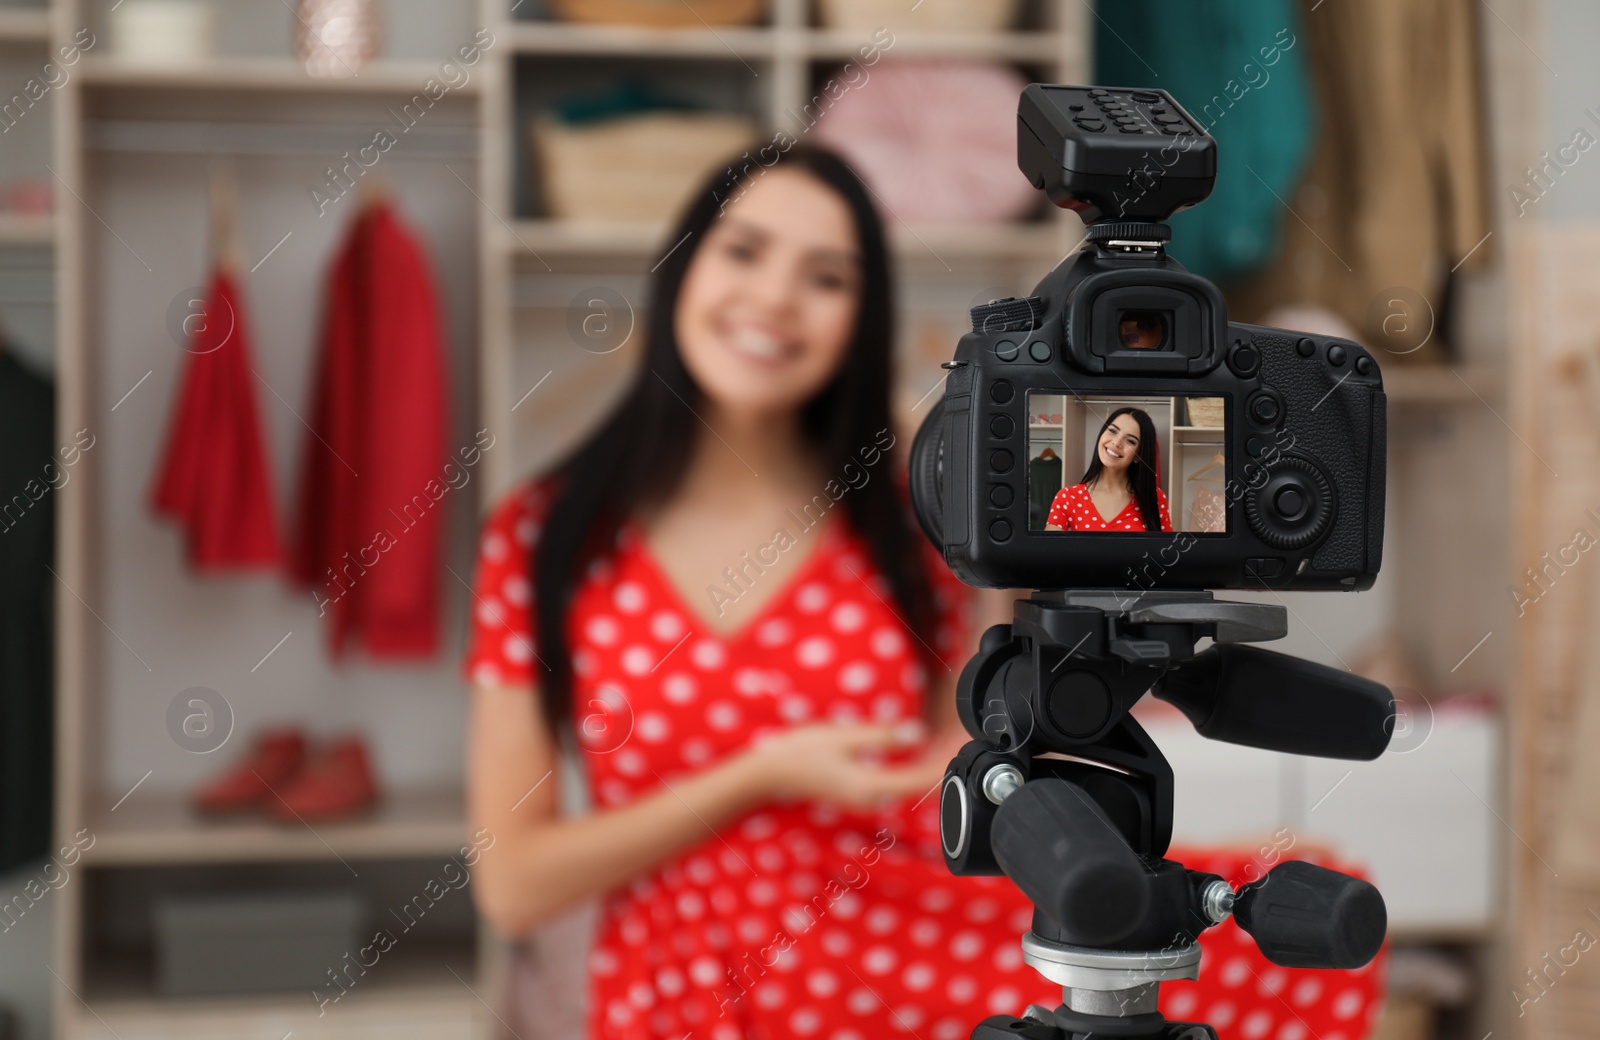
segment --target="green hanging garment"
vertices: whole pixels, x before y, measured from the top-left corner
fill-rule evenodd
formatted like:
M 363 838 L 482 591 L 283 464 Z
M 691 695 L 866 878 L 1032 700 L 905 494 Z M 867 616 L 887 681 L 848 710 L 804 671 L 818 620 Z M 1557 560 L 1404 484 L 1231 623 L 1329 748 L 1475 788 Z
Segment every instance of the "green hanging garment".
M 1308 159 L 1315 135 L 1315 116 L 1308 70 L 1308 49 L 1294 0 L 1210 0 L 1203 4 L 1183 4 L 1153 0 L 1120 0 L 1099 3 L 1095 25 L 1095 82 L 1107 86 L 1164 88 L 1218 141 L 1218 176 L 1212 195 L 1200 205 L 1173 216 L 1170 252 L 1189 270 L 1220 283 L 1235 280 L 1269 263 L 1279 250 L 1279 228 L 1288 215 L 1285 208 Z

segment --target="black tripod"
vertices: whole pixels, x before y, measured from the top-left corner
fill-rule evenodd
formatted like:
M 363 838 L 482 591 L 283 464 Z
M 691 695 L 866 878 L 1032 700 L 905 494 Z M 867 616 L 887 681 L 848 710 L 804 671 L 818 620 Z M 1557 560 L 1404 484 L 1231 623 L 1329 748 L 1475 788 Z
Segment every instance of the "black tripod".
M 941 793 L 941 836 L 947 865 L 957 875 L 1006 874 L 1035 905 L 1032 927 L 1021 939 L 1026 962 L 1063 989 L 1063 1003 L 1053 1010 L 1031 1005 L 1022 1018 L 991 1016 L 972 1030 L 973 1039 L 1085 1040 L 1088 1036 L 1177 1040 L 1215 1040 L 1209 1025 L 1167 1022 L 1156 1009 L 1160 981 L 1198 977 L 1200 932 L 1232 915 L 1271 961 L 1289 967 L 1356 968 L 1374 958 L 1386 933 L 1386 910 L 1377 889 L 1362 880 L 1297 861 L 1287 861 L 1235 892 L 1224 880 L 1164 858 L 1172 832 L 1173 780 L 1167 761 L 1128 711 L 1147 690 L 1180 708 L 1203 736 L 1247 746 L 1320 757 L 1371 760 L 1387 747 L 1394 713 L 1392 695 L 1379 684 L 1297 658 L 1240 644 L 1286 635 L 1285 607 L 1214 600 L 1209 592 L 1042 591 L 1016 605 L 1013 624 L 992 627 L 959 678 L 958 709 L 971 740 L 948 766 Z M 1216 644 L 1196 655 L 1195 642 L 1206 635 Z

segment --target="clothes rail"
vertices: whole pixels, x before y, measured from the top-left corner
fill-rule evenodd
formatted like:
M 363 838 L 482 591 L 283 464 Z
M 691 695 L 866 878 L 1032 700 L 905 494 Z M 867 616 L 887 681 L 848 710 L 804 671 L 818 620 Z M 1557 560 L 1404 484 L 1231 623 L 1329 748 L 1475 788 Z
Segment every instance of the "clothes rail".
M 617 292 L 637 310 L 643 307 L 648 298 L 648 278 L 634 275 L 557 275 L 536 274 L 518 276 L 514 279 L 513 300 L 516 307 L 531 309 L 563 309 L 572 306 L 587 289 L 604 288 Z
M 312 124 L 189 122 L 158 120 L 99 120 L 85 123 L 85 141 L 90 149 L 108 152 L 156 154 L 313 157 L 331 162 L 345 153 L 372 147 L 382 132 L 391 136 L 387 149 L 378 144 L 385 161 L 400 159 L 478 159 L 478 127 L 458 124 L 432 125 L 420 120 L 409 127 L 398 116 L 362 124 Z

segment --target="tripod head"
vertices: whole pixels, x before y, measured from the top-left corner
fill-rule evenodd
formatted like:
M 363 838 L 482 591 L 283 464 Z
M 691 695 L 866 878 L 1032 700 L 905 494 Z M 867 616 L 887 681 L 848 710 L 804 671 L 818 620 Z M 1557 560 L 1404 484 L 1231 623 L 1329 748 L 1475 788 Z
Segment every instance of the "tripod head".
M 1032 927 L 1022 940 L 1025 961 L 1064 988 L 1063 1005 L 1053 1011 L 1033 1006 L 1025 1020 L 996 1015 L 974 1029 L 973 1038 L 1023 1035 L 1038 1040 L 1072 1040 L 1088 1034 L 1197 1040 L 1214 1035 L 1206 1025 L 1166 1022 L 1156 1009 L 1160 981 L 1198 977 L 1198 934 L 1232 915 L 1272 962 L 1289 967 L 1355 968 L 1370 962 L 1384 939 L 1387 915 L 1378 890 L 1364 881 L 1303 862 L 1287 861 L 1237 892 L 1221 878 L 1164 858 L 1172 832 L 1173 776 L 1149 734 L 1127 713 L 1146 691 L 1178 707 L 1204 737 L 1247 746 L 1329 758 L 1371 760 L 1387 747 L 1394 710 L 1387 688 L 1345 672 L 1243 644 L 1280 638 L 1287 632 L 1283 606 L 1217 601 L 1205 591 L 1044 591 L 1016 604 L 1013 624 L 992 627 L 959 678 L 957 711 L 972 739 L 951 762 L 941 786 L 941 839 L 948 868 L 959 875 L 1006 874 L 1035 904 Z M 1202 636 L 1215 644 L 1195 654 Z

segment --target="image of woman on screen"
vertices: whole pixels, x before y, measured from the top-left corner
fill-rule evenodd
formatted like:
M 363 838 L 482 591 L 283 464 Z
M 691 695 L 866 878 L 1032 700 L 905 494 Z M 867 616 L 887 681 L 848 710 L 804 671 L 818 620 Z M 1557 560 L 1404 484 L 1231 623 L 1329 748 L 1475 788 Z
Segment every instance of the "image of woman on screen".
M 1154 423 L 1144 410 L 1125 406 L 1111 413 L 1097 435 L 1095 453 L 1080 483 L 1062 488 L 1053 499 L 1045 527 L 1046 531 L 1173 531 L 1167 498 L 1158 483 L 1159 456 Z

